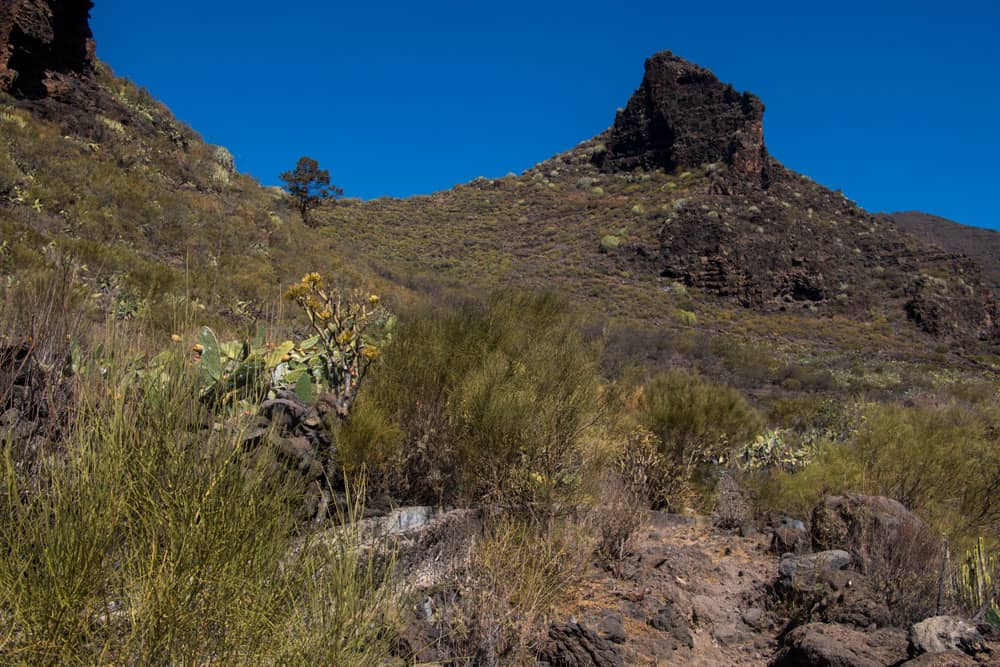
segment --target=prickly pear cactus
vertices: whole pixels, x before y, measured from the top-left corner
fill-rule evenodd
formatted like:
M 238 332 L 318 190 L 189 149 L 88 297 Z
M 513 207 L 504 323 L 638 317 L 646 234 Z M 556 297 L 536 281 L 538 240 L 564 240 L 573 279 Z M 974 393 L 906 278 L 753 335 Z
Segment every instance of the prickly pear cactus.
M 303 403 L 312 404 L 324 395 L 334 406 L 339 416 L 346 417 L 371 366 L 379 356 L 381 347 L 390 342 L 393 319 L 381 305 L 378 295 L 364 295 L 356 292 L 348 295 L 325 289 L 320 274 L 310 273 L 290 288 L 285 295 L 301 307 L 316 335 L 299 342 L 266 343 L 264 328 L 260 326 L 252 341 L 220 341 L 212 328 L 202 327 L 194 351 L 200 377 L 202 398 L 213 404 L 228 404 L 273 398 L 290 390 Z

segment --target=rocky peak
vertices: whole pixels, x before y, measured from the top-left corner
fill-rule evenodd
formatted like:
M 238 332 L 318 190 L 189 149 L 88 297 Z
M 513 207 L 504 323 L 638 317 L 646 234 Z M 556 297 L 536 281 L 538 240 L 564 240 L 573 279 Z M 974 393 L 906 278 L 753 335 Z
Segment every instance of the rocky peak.
M 39 99 L 55 94 L 61 87 L 67 76 L 87 76 L 92 72 L 95 60 L 95 50 L 89 23 L 89 12 L 93 5 L 92 0 L 6 0 L 0 4 L 0 90 L 23 99 Z
M 646 60 L 644 80 L 604 137 L 607 150 L 596 159 L 604 171 L 626 171 L 641 167 L 648 169 L 663 168 L 669 171 L 685 167 L 697 167 L 706 163 L 725 163 L 738 175 L 766 188 L 770 180 L 768 156 L 764 142 L 762 120 L 765 106 L 757 97 L 747 92 L 739 93 L 731 85 L 723 83 L 710 71 L 676 56 L 667 50 L 655 54 Z

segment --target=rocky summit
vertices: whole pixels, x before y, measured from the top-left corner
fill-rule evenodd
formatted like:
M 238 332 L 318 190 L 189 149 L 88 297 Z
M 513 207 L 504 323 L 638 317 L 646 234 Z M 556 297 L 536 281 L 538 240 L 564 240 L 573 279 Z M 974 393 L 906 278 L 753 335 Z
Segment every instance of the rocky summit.
M 763 135 L 763 102 L 748 92 L 738 93 L 732 85 L 722 83 L 711 71 L 687 61 L 666 50 L 647 58 L 642 84 L 616 118 L 613 126 L 606 134 L 606 152 L 599 155 L 598 162 L 605 170 L 630 170 L 640 166 L 647 169 L 661 168 L 671 171 L 678 168 L 697 167 L 706 163 L 725 163 L 734 171 L 766 187 L 769 181 L 769 161 Z

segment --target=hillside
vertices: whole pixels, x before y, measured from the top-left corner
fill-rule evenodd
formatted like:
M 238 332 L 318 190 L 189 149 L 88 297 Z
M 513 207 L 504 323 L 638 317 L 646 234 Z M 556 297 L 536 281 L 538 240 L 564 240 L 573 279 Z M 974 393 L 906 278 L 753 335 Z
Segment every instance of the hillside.
M 941 217 L 914 211 L 888 213 L 887 217 L 903 230 L 939 246 L 949 252 L 962 254 L 968 256 L 981 268 L 985 280 L 995 293 L 1000 293 L 1000 232 L 961 224 Z
M 765 146 L 762 101 L 665 50 L 647 59 L 642 83 L 606 131 L 523 172 L 405 199 L 327 201 L 305 218 L 290 195 L 237 172 L 227 149 L 208 144 L 144 89 L 116 75 L 95 57 L 87 0 L 13 0 L 0 5 L 0 553 L 0 663 L 12 664 L 426 665 L 868 667 L 996 664 L 1000 651 L 1000 329 L 992 238 L 973 249 L 965 233 L 906 214 L 878 216 L 777 162 Z
M 147 90 L 115 76 L 107 65 L 96 60 L 87 20 L 90 1 L 58 3 L 27 1 L 5 4 L 0 17 L 0 270 L 6 274 L 37 271 L 61 258 L 72 258 L 79 270 L 78 279 L 91 289 L 93 310 L 125 318 L 152 313 L 159 326 L 168 330 L 173 313 L 185 303 L 205 311 L 203 317 L 235 325 L 278 316 L 274 309 L 283 287 L 302 275 L 304 265 L 325 273 L 340 265 L 336 245 L 302 222 L 281 192 L 273 192 L 235 171 L 232 155 L 225 148 L 206 144 L 196 132 L 176 120 Z M 348 267 L 340 267 L 345 279 L 363 281 Z
M 707 71 L 666 52 L 648 59 L 644 81 L 608 131 L 519 175 L 477 180 L 444 192 L 402 200 L 383 199 L 331 208 L 323 219 L 332 236 L 389 273 L 482 287 L 501 284 L 559 287 L 600 310 L 661 326 L 689 299 L 678 301 L 676 286 L 688 287 L 712 324 L 714 308 L 727 309 L 726 317 L 745 318 L 742 308 L 796 322 L 801 331 L 826 318 L 867 326 L 884 317 L 901 331 L 905 318 L 930 335 L 948 341 L 998 340 L 997 311 L 979 266 L 965 257 L 941 249 L 859 208 L 845 197 L 781 166 L 767 154 L 762 131 L 763 104 L 749 93 L 739 94 Z

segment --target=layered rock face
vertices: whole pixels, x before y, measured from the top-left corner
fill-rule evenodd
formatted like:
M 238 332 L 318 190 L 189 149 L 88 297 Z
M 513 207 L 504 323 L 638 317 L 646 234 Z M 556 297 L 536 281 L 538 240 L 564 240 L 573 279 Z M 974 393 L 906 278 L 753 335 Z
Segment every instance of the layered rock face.
M 89 0 L 5 0 L 0 6 L 0 89 L 22 99 L 40 99 L 58 92 L 66 76 L 88 75 L 92 72 L 95 60 L 95 49 L 89 25 L 89 13 L 93 3 Z
M 723 83 L 710 71 L 665 51 L 653 55 L 645 62 L 645 73 L 641 86 L 632 96 L 625 109 L 618 114 L 606 138 L 607 151 L 598 157 L 599 166 L 608 171 L 663 168 L 669 171 L 682 167 L 696 167 L 706 163 L 725 163 L 734 171 L 767 187 L 769 180 L 769 161 L 763 137 L 763 103 L 749 92 L 739 93 L 730 85 Z

